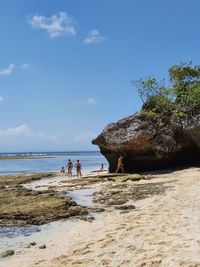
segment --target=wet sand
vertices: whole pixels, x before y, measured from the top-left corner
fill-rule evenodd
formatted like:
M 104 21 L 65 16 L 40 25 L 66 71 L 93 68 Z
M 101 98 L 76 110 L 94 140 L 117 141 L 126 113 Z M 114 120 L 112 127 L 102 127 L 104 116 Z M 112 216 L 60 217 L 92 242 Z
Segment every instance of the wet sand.
M 149 181 L 143 180 L 134 183 L 140 184 L 165 182 L 169 183 L 169 187 L 164 193 L 129 203 L 135 205 L 136 209 L 132 210 L 127 213 L 111 208 L 102 213 L 100 217 L 91 222 L 83 221 L 78 222 L 65 231 L 57 232 L 52 233 L 49 239 L 44 239 L 47 249 L 38 249 L 42 243 L 28 249 L 23 249 L 15 255 L 0 262 L 0 266 L 27 267 L 37 266 L 44 267 L 81 266 L 107 266 L 116 267 L 126 266 L 135 267 L 149 266 L 153 267 L 160 266 L 173 266 L 196 267 L 200 266 L 200 236 L 199 232 L 200 218 L 200 168 L 190 168 L 166 174 L 159 174 L 153 179 Z M 111 186 L 114 181 L 110 181 Z M 133 183 L 129 181 L 126 183 Z

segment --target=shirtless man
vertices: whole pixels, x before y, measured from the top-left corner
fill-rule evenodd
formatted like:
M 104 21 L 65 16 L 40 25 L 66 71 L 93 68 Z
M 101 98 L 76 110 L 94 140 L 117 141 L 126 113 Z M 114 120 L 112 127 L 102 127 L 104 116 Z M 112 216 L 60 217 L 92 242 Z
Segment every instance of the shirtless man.
M 122 171 L 120 172 L 124 173 L 124 167 L 123 160 L 123 156 L 120 156 L 118 160 L 118 163 L 117 168 L 115 172 L 116 173 L 118 173 L 118 171 Z
M 75 166 L 76 168 L 77 177 L 81 177 L 82 176 L 81 172 L 82 166 L 79 160 L 78 159 Z
M 68 172 L 68 177 L 72 177 L 72 173 L 73 165 L 72 161 L 69 159 L 67 164 Z

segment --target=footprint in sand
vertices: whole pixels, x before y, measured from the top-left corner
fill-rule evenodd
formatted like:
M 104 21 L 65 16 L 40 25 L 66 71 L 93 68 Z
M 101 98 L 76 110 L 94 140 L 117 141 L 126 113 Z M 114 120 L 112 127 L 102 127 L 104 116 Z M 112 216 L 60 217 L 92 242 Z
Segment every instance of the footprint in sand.
M 36 262 L 35 265 L 37 265 L 45 262 L 45 260 L 43 260 Z
M 106 240 L 104 242 L 100 248 L 104 248 L 113 243 L 114 243 L 115 239 L 113 237 L 112 239 Z
M 112 233 L 109 233 L 107 234 L 106 235 L 107 238 L 112 238 L 113 233 L 112 235 Z
M 96 242 L 101 242 L 105 240 L 106 239 L 101 239 Z
M 160 267 L 160 265 L 162 261 L 160 260 L 155 260 L 148 262 L 144 262 L 139 265 L 136 266 L 141 267 L 148 267 L 146 266 L 151 267 Z
M 145 253 L 147 251 L 145 249 L 139 248 L 140 249 L 136 249 L 136 253 L 140 253 L 138 254 L 142 253 Z
M 123 227 L 117 227 L 116 230 L 118 231 L 119 230 L 123 230 L 125 228 Z
M 76 266 L 80 265 L 78 266 L 88 266 L 86 267 L 92 266 L 90 267 L 94 266 L 93 263 L 94 265 L 94 260 L 92 259 L 84 259 L 82 260 L 74 261 L 73 260 L 72 265 Z
M 52 265 L 50 266 L 55 266 L 58 262 L 61 267 L 61 264 L 65 266 L 67 266 L 72 260 L 68 258 L 69 257 L 65 255 L 61 255 L 61 256 L 56 258 L 52 260 Z
M 102 261 L 101 265 L 102 264 L 101 266 L 106 266 L 110 267 L 110 262 L 107 260 L 103 260 L 105 261 Z
M 161 241 L 156 244 L 161 245 L 166 245 L 166 247 L 169 243 L 165 241 Z
M 87 251 L 83 251 L 81 255 L 85 255 L 93 251 L 89 250 L 85 250 Z
M 127 246 L 126 249 L 128 249 L 130 251 L 136 250 L 136 247 L 131 245 Z
M 104 257 L 109 258 L 107 257 L 112 257 L 117 253 L 114 251 L 110 251 L 112 252 L 107 252 L 99 254 L 98 257 L 100 258 Z
M 87 246 L 84 248 L 78 249 L 73 251 L 73 254 L 76 255 L 83 255 L 87 254 L 91 252 L 91 250 L 89 250 Z
M 183 267 L 200 267 L 200 263 L 188 262 L 180 262 L 180 266 Z
M 127 266 L 131 267 L 132 267 L 132 266 L 129 260 L 127 260 L 123 261 L 120 265 L 116 266 L 118 267 L 124 266 L 129 267 Z
M 126 227 L 126 231 L 130 231 L 134 229 L 134 227 L 132 226 L 127 228 Z

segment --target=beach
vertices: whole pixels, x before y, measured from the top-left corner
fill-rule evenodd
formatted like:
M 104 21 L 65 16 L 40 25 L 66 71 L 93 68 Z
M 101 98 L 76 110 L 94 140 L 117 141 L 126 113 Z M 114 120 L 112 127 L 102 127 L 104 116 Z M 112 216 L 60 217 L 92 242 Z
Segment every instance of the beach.
M 0 267 L 7 266 L 28 266 L 50 266 L 54 267 L 67 266 L 139 266 L 200 266 L 200 238 L 199 234 L 200 212 L 199 208 L 200 196 L 200 168 L 188 168 L 190 169 L 171 171 L 164 173 L 156 173 L 138 181 L 133 181 L 129 180 L 125 182 L 113 179 L 96 183 L 95 188 L 103 191 L 106 195 L 110 191 L 114 192 L 117 187 L 123 192 L 128 188 L 140 186 L 143 190 L 146 186 L 153 185 L 161 187 L 164 182 L 164 190 L 150 194 L 143 198 L 136 201 L 131 198 L 125 204 L 121 203 L 121 206 L 127 206 L 127 209 L 116 209 L 119 204 L 115 203 L 108 205 L 104 202 L 105 211 L 98 214 L 94 220 L 79 220 L 65 228 L 55 228 L 49 235 L 44 237 L 34 246 L 17 250 L 14 256 L 3 259 L 0 263 Z M 46 245 L 46 249 L 39 249 L 40 245 Z M 95 197 L 97 202 L 99 198 L 98 193 Z M 136 207 L 129 210 L 128 206 L 132 206 Z M 124 197 L 123 193 L 120 198 Z M 87 183 L 87 188 L 90 187 Z
M 0 267 L 200 267 L 200 52 L 199 18 L 200 1 L 119 1 L 113 0 L 89 1 L 80 1 L 2 0 L 0 6 L 1 31 L 0 96 Z

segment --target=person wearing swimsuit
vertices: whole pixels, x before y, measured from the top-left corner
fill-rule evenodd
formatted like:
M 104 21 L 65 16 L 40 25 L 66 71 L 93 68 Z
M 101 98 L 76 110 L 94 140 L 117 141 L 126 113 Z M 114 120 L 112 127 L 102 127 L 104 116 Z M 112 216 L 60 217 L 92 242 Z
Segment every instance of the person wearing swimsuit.
M 72 177 L 72 173 L 73 165 L 72 161 L 69 159 L 67 164 L 68 172 L 68 177 Z
M 101 164 L 100 171 L 104 171 L 104 164 Z
M 62 167 L 60 171 L 61 175 L 64 175 L 65 173 L 65 169 L 62 165 Z
M 77 177 L 81 177 L 82 175 L 81 171 L 82 167 L 82 166 L 79 160 L 78 159 L 75 166 L 76 168 Z
M 118 160 L 118 163 L 117 168 L 115 172 L 116 173 L 118 173 L 118 171 L 122 171 L 120 172 L 124 173 L 124 167 L 123 160 L 123 156 L 120 156 Z

